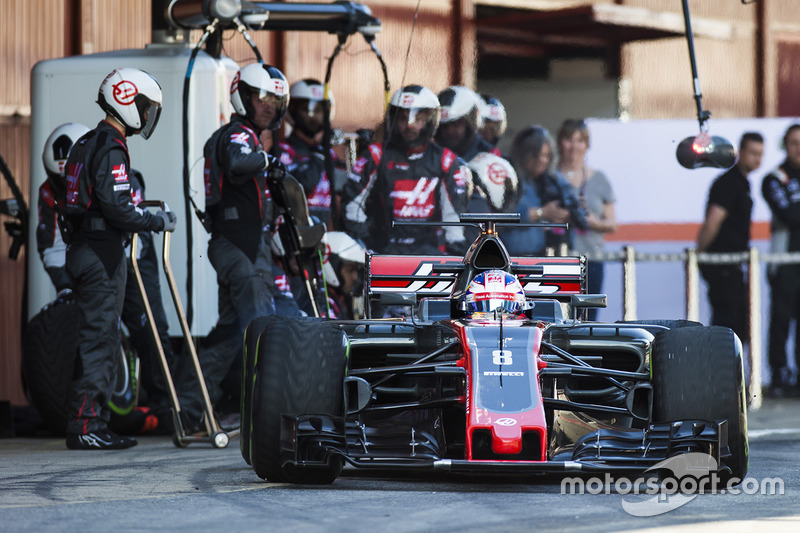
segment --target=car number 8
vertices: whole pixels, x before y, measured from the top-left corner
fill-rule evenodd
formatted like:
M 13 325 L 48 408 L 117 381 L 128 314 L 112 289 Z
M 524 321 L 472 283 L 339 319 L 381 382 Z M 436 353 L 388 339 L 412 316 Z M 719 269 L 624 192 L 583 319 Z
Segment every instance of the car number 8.
M 493 358 L 493 364 L 498 365 L 513 365 L 512 352 L 509 350 L 495 350 L 492 352 Z

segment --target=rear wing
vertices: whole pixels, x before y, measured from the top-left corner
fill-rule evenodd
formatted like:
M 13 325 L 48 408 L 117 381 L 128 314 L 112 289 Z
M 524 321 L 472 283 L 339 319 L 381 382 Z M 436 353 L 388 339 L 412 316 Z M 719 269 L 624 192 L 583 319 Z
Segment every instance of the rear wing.
M 366 296 L 370 301 L 384 293 L 414 293 L 421 297 L 449 297 L 456 279 L 457 273 L 435 265 L 449 265 L 456 267 L 464 263 L 460 256 L 408 256 L 367 254 L 367 265 Z M 512 269 L 516 266 L 526 267 L 529 272 L 535 266 L 541 267 L 541 273 L 516 273 L 528 298 L 544 297 L 567 300 L 571 295 L 585 293 L 587 280 L 586 268 L 580 257 L 511 257 Z

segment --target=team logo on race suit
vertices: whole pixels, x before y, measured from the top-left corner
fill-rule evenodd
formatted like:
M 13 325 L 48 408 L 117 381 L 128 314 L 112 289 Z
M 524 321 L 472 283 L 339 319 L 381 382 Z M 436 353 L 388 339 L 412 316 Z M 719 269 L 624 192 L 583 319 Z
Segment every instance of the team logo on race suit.
M 458 188 L 461 189 L 465 188 L 469 180 L 471 180 L 471 173 L 467 166 L 461 166 L 458 170 L 454 175 L 454 180 Z
M 442 166 L 443 170 L 448 171 L 452 164 L 456 158 L 455 153 L 449 150 L 445 150 L 442 155 Z
M 69 166 L 69 169 L 67 175 L 67 191 L 66 198 L 67 204 L 75 206 L 77 203 L 79 191 L 79 177 L 84 165 L 79 163 L 74 163 Z
M 114 177 L 115 183 L 122 183 L 128 181 L 128 177 L 126 169 L 126 165 L 124 163 L 119 165 L 114 165 L 111 172 Z
M 233 94 L 238 90 L 238 86 L 240 79 L 240 74 L 241 73 L 237 72 L 234 77 L 232 81 L 231 86 L 230 93 Z
M 394 190 L 389 195 L 394 199 L 393 210 L 394 216 L 398 218 L 411 218 L 426 219 L 431 217 L 435 207 L 435 192 L 440 178 L 432 178 L 422 177 L 417 180 L 411 179 L 400 179 L 395 182 Z
M 121 105 L 125 106 L 133 104 L 135 97 L 138 93 L 138 89 L 134 83 L 127 80 L 123 80 L 112 86 L 112 92 L 114 100 Z
M 142 191 L 139 189 L 135 190 L 131 190 L 131 192 L 132 202 L 134 206 L 138 206 L 139 204 L 143 199 Z
M 249 147 L 249 136 L 247 132 L 239 132 L 231 135 L 231 142 Z
M 331 204 L 330 184 L 327 176 L 323 173 L 319 182 L 312 193 L 307 200 L 309 207 L 322 208 L 329 208 Z

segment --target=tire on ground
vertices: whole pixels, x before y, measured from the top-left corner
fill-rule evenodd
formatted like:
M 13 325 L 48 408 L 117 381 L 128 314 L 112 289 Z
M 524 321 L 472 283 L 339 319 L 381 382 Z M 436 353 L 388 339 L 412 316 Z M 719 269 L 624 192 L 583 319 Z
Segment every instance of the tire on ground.
M 30 319 L 24 334 L 23 345 L 22 370 L 29 397 L 42 419 L 44 426 L 49 430 L 61 436 L 66 432 L 71 387 L 77 353 L 79 321 L 79 313 L 77 305 L 74 301 L 52 304 Z
M 253 384 L 251 406 L 250 454 L 253 468 L 259 477 L 275 482 L 310 483 L 314 484 L 331 483 L 342 470 L 342 459 L 333 455 L 325 467 L 299 467 L 289 464 L 283 467 L 280 446 L 280 432 L 282 416 L 307 414 L 337 416 L 343 416 L 343 383 L 347 361 L 347 338 L 343 331 L 333 324 L 314 318 L 273 317 L 264 327 L 258 347 Z
M 717 326 L 681 328 L 661 331 L 656 334 L 652 354 L 652 380 L 654 389 L 653 422 L 666 422 L 688 419 L 715 421 L 728 420 L 728 445 L 732 456 L 721 459 L 719 467 L 726 466 L 731 470 L 730 476 L 743 480 L 748 468 L 748 447 L 745 392 L 741 343 L 731 329 Z
M 251 403 L 254 368 L 259 338 L 266 324 L 272 317 L 256 317 L 247 327 L 244 334 L 244 344 L 241 394 L 241 400 L 240 447 L 241 453 L 247 464 L 251 465 L 251 457 L 250 453 L 251 447 L 250 439 L 251 427 Z

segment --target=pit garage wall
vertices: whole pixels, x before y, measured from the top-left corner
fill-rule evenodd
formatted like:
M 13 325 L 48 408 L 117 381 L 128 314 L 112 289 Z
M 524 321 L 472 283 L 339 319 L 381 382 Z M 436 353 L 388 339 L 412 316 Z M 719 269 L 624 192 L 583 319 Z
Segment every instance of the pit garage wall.
M 150 40 L 151 0 L 28 0 L 24 2 L 0 0 L 0 152 L 9 165 L 21 189 L 30 203 L 30 71 L 38 61 L 66 56 L 144 47 Z M 417 1 L 413 0 L 394 1 L 378 0 L 366 2 L 383 24 L 383 30 L 375 40 L 388 65 L 392 90 L 403 84 L 422 83 L 437 91 L 453 83 L 473 84 L 474 80 L 474 42 L 471 29 L 472 0 L 426 0 L 421 4 L 407 62 L 406 54 Z M 383 80 L 380 65 L 361 36 L 354 36 L 334 64 L 332 88 L 338 102 L 333 126 L 349 131 L 379 123 L 384 111 Z M 26 261 L 41 265 L 34 248 L 24 249 L 15 263 L 6 257 L 10 242 L 4 230 L 0 231 L 0 400 L 9 400 L 14 404 L 26 404 L 20 376 L 23 279 Z M 265 60 L 281 68 L 291 81 L 305 77 L 324 78 L 326 61 L 337 42 L 336 37 L 328 34 L 254 32 L 253 36 Z M 253 53 L 243 39 L 232 31 L 226 31 L 223 52 L 243 65 L 254 61 Z M 12 196 L 4 181 L 0 181 L 0 199 Z M 88 125 L 94 124 L 98 118 L 94 115 L 83 121 Z M 465 20 L 454 21 L 454 12 L 460 12 Z M 199 39 L 199 32 L 191 32 L 191 43 Z M 459 38 L 454 40 L 455 28 L 459 28 Z M 459 43 L 455 52 L 450 42 Z

